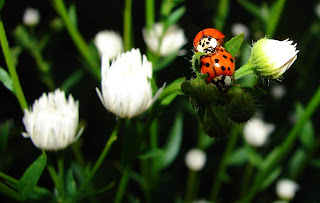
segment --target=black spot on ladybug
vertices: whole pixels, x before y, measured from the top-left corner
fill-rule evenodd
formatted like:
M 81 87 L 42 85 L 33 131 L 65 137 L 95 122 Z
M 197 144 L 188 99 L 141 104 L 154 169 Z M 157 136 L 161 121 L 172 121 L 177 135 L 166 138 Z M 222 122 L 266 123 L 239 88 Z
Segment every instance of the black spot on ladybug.
M 206 43 L 208 46 L 209 42 L 209 41 L 207 41 Z
M 227 56 L 225 55 L 223 55 L 223 58 L 227 58 Z
M 230 59 L 230 60 L 233 64 L 234 60 L 231 58 Z
M 219 50 L 222 52 L 224 52 L 224 50 L 222 49 Z
M 230 71 L 230 67 L 228 67 L 228 71 Z
M 202 47 L 204 47 L 205 43 L 204 44 L 203 42 Z
M 205 64 L 207 68 L 208 67 L 211 65 L 208 63 Z
M 215 59 L 215 63 L 218 63 L 219 61 L 219 59 Z
M 208 38 L 209 41 L 211 41 L 211 38 Z
M 222 71 L 225 71 L 226 67 L 225 69 L 225 66 L 223 66 L 221 67 Z

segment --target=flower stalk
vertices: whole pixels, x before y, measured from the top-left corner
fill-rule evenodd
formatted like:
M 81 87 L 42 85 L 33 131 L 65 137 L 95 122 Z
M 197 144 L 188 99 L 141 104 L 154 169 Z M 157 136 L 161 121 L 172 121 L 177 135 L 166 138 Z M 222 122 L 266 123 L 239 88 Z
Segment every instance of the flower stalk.
M 87 44 L 77 28 L 73 25 L 68 15 L 66 7 L 63 0 L 54 0 L 54 6 L 58 13 L 62 19 L 72 39 L 79 51 L 85 59 L 89 65 L 91 74 L 100 80 L 100 72 L 98 68 L 99 67 L 97 63 L 93 58 L 91 55 Z
M 2 19 L 0 16 L 0 40 L 2 49 L 8 68 L 9 73 L 11 77 L 16 96 L 18 100 L 22 110 L 23 111 L 28 108 L 28 105 L 23 92 L 16 69 L 12 60 L 10 50 L 8 41 L 6 35 L 5 30 Z

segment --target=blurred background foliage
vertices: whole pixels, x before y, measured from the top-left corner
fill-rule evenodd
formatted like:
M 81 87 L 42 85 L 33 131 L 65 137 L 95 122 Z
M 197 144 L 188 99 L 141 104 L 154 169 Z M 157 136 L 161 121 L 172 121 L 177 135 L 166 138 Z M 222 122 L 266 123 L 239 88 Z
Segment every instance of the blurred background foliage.
M 258 100 L 258 109 L 263 115 L 265 121 L 276 124 L 275 131 L 266 145 L 259 149 L 260 154 L 265 155 L 281 142 L 293 126 L 293 121 L 299 116 L 319 85 L 320 66 L 317 61 L 320 57 L 320 17 L 315 14 L 315 5 L 320 2 L 313 0 L 303 1 L 293 0 L 284 2 L 284 7 L 274 31 L 270 30 L 254 10 L 250 12 L 243 1 L 187 0 L 177 6 L 185 6 L 186 11 L 178 23 L 184 30 L 189 42 L 184 46 L 188 54 L 177 58 L 167 67 L 155 73 L 159 87 L 165 82 L 169 84 L 176 79 L 185 76 L 189 78 L 193 77 L 189 61 L 192 56 L 192 40 L 199 30 L 209 27 L 215 27 L 221 30 L 229 40 L 232 36 L 231 28 L 234 23 L 244 23 L 250 30 L 250 34 L 246 37 L 239 54 L 236 58 L 237 62 L 236 67 L 243 65 L 248 57 L 249 45 L 261 37 L 269 36 L 275 39 L 283 40 L 288 38 L 298 43 L 297 47 L 300 51 L 297 60 L 287 73 L 282 81 L 264 81 L 256 80 L 257 84 L 262 87 L 269 93 L 273 86 L 280 82 L 286 89 L 286 95 L 278 101 L 269 95 Z M 22 16 L 25 9 L 31 7 L 39 10 L 41 18 L 39 25 L 32 32 L 39 41 L 48 36 L 48 40 L 43 48 L 42 55 L 44 66 L 50 66 L 55 87 L 60 87 L 70 75 L 78 74 L 79 82 L 68 90 L 80 103 L 80 122 L 86 127 L 81 139 L 72 146 L 81 152 L 85 162 L 96 160 L 116 122 L 115 116 L 103 108 L 94 89 L 101 84 L 87 71 L 76 72 L 86 65 L 65 28 L 56 30 L 52 28 L 52 21 L 58 17 L 49 1 L 31 0 L 7 0 L 1 13 L 11 48 L 16 48 L 17 58 L 17 69 L 24 92 L 29 105 L 44 92 L 51 91 L 49 85 L 39 77 L 37 63 L 32 56 L 38 54 L 20 46 L 21 42 L 16 41 L 17 28 L 22 22 Z M 184 156 L 189 149 L 197 146 L 199 130 L 198 120 L 186 97 L 178 96 L 162 113 L 158 119 L 158 132 L 160 145 L 165 144 L 171 128 L 177 117 L 183 119 L 183 137 L 177 157 L 170 166 L 163 171 L 155 202 L 169 202 L 184 194 L 188 171 L 184 163 Z M 0 171 L 18 178 L 24 171 L 40 154 L 29 139 L 25 139 L 20 135 L 24 130 L 22 122 L 22 112 L 15 96 L 2 85 L 0 85 L 1 98 L 0 103 L 1 139 L 7 139 L 8 143 L 0 141 L 1 147 Z M 313 202 L 320 201 L 318 186 L 320 179 L 320 167 L 319 150 L 309 146 L 319 141 L 319 131 L 318 124 L 320 120 L 318 109 L 301 132 L 300 141 L 295 143 L 291 152 L 281 163 L 282 170 L 277 175 L 295 178 L 301 187 L 293 202 Z M 78 28 L 86 41 L 91 44 L 96 33 L 105 29 L 115 30 L 123 35 L 123 21 L 124 1 L 108 0 L 110 1 L 65 0 L 66 6 L 75 5 Z M 200 172 L 198 197 L 207 197 L 210 192 L 213 178 L 226 145 L 230 137 L 227 136 L 211 142 L 203 141 L 202 148 L 206 150 L 207 158 L 206 167 Z M 124 129 L 98 173 L 95 180 L 97 186 L 120 180 L 120 150 L 126 136 L 130 136 L 130 129 Z M 224 183 L 219 196 L 226 202 L 234 201 L 238 197 L 230 194 L 238 194 L 242 189 L 244 162 L 240 158 L 238 162 L 230 163 L 224 178 Z M 133 1 L 132 15 L 133 45 L 146 54 L 146 47 L 142 35 L 142 29 L 145 25 L 145 1 Z M 256 202 L 269 202 L 277 199 L 273 183 L 255 198 Z M 141 190 L 133 180 L 128 186 L 129 197 L 143 197 Z M 38 184 L 54 188 L 46 169 Z M 97 196 L 96 200 L 110 200 L 114 194 L 114 189 Z M 263 9 L 267 5 L 272 5 L 275 1 L 267 1 L 251 0 L 250 2 Z M 155 17 L 159 20 L 161 1 L 155 1 Z M 236 144 L 235 149 L 245 147 L 242 137 Z M 0 67 L 6 67 L 2 53 L 0 59 Z M 55 157 L 56 153 L 48 152 L 47 157 Z M 265 19 L 269 22 L 276 14 Z

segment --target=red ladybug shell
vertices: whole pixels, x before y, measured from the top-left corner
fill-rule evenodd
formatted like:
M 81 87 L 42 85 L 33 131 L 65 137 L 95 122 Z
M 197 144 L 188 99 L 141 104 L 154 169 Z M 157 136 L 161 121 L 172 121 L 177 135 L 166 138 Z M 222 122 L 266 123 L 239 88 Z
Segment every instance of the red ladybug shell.
M 224 48 L 220 46 L 221 47 L 217 47 L 216 52 L 201 59 L 201 73 L 204 74 L 208 73 L 207 83 L 212 82 L 213 79 L 218 76 L 223 75 L 227 75 L 231 76 L 234 74 L 235 68 L 235 61 L 231 54 L 224 49 Z
M 203 30 L 198 33 L 195 37 L 193 42 L 194 48 L 195 49 L 198 45 L 198 44 L 202 38 L 206 37 L 215 38 L 220 45 L 221 45 L 223 41 L 223 37 L 224 39 L 225 37 L 226 36 L 219 31 L 213 28 L 207 28 Z

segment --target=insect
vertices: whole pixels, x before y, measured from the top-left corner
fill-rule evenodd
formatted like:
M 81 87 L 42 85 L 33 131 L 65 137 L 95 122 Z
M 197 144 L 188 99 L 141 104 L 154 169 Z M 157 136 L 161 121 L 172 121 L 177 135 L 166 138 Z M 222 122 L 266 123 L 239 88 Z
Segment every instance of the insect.
M 231 85 L 231 83 L 233 80 L 232 74 L 233 76 L 235 69 L 235 60 L 230 53 L 226 51 L 224 47 L 220 46 L 215 48 L 215 52 L 202 58 L 200 62 L 201 62 L 201 69 L 200 69 L 202 74 L 208 74 L 207 81 L 208 83 L 212 82 L 214 84 L 219 88 L 223 88 L 222 89 L 226 88 Z
M 195 37 L 193 43 L 195 53 L 196 52 L 203 52 L 207 54 L 211 54 L 214 53 L 215 49 L 220 46 L 221 46 L 223 42 L 223 38 L 226 36 L 219 31 L 213 28 L 206 28 L 198 33 Z

